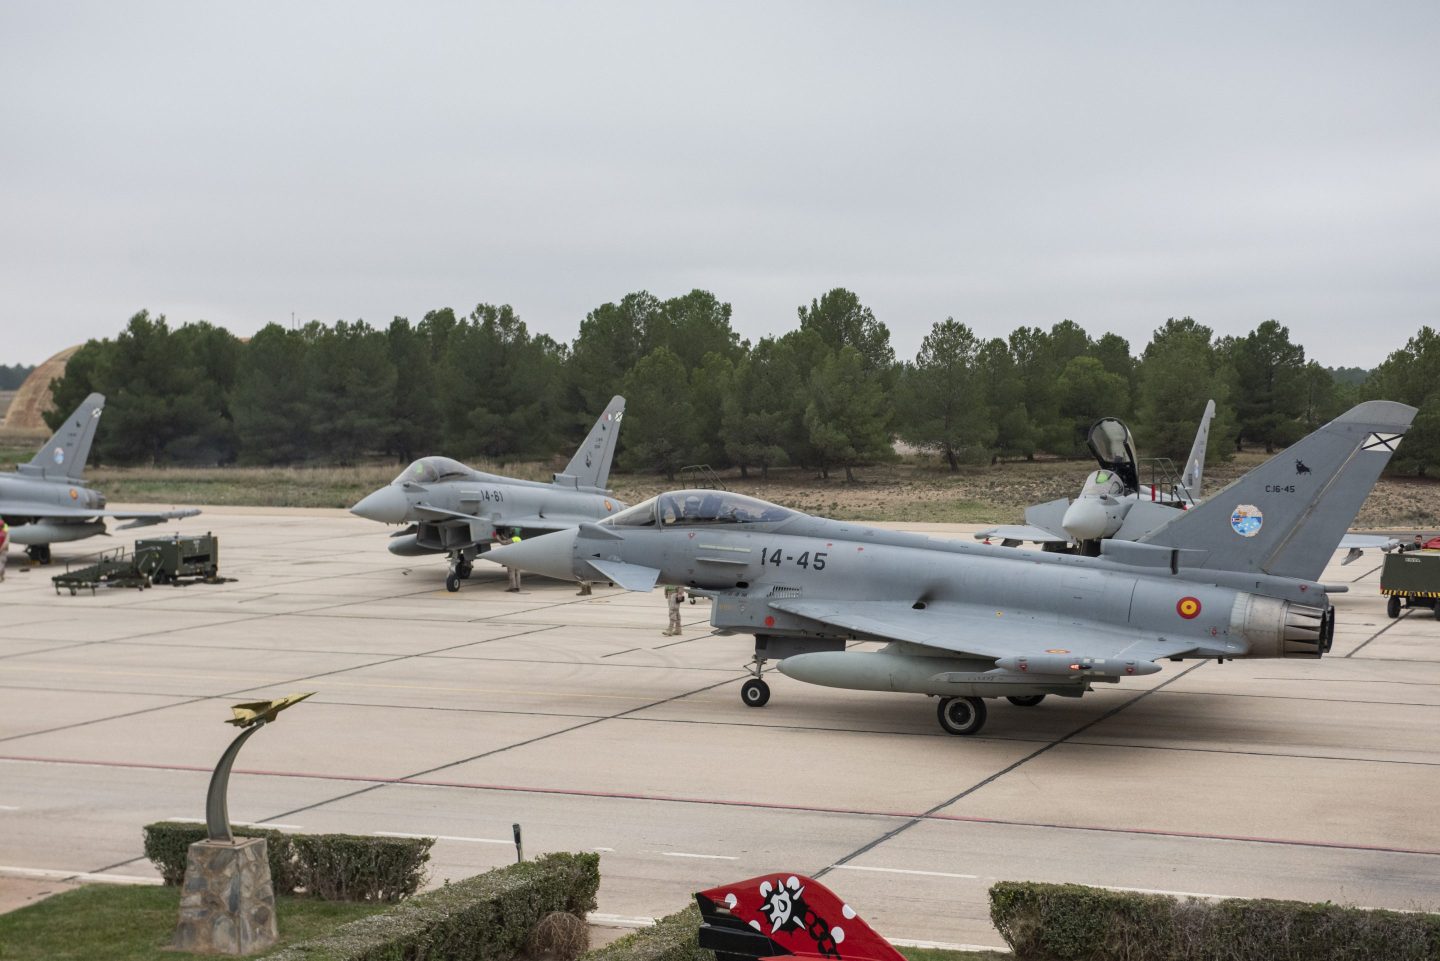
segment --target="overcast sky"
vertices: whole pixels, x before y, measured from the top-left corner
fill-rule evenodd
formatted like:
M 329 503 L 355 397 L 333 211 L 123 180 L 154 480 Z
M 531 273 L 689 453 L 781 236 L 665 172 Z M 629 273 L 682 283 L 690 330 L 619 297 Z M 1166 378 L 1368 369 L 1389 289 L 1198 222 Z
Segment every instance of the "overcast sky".
M 1164 318 L 1190 314 L 1220 333 L 1243 333 L 1273 316 L 1323 364 L 1374 366 L 1424 324 L 1440 325 L 1440 3 L 709 3 L 13 3 L 0 8 L 0 363 L 33 362 L 90 337 L 111 336 L 141 307 L 181 322 L 207 318 L 245 336 L 269 321 L 418 318 L 434 307 L 510 302 L 533 329 L 570 341 L 588 309 L 642 288 L 664 298 L 701 286 L 734 305 L 734 326 L 751 339 L 796 326 L 795 308 L 836 285 L 852 288 L 891 329 L 898 354 L 912 358 L 929 325 L 951 315 L 988 337 L 1071 318 L 1095 335 L 1115 330 L 1138 352 Z

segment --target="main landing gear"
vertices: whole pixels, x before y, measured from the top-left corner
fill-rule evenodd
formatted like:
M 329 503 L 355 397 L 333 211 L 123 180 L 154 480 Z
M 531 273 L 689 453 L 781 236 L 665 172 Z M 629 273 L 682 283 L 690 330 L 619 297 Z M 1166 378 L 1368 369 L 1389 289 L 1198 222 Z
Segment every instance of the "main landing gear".
M 51 563 L 51 547 L 47 544 L 38 544 L 28 546 L 24 552 L 29 556 L 33 563 L 40 565 L 47 565 Z
M 741 686 L 741 701 L 748 707 L 757 708 L 765 706 L 770 698 L 770 689 L 768 683 L 764 681 L 763 676 L 765 660 L 757 657 L 745 666 L 754 675 Z
M 946 697 L 941 699 L 938 705 L 937 714 L 940 725 L 947 733 L 955 735 L 974 735 L 983 728 L 987 715 L 987 709 L 983 699 L 976 697 Z

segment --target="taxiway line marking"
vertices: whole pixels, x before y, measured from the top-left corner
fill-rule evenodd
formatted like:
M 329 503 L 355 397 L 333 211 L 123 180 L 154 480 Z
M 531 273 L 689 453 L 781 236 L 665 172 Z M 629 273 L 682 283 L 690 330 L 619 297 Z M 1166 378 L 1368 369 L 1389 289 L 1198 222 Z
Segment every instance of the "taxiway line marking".
M 700 859 L 721 860 L 732 861 L 739 860 L 737 856 L 732 856 L 678 852 L 661 852 L 662 856 L 681 858 Z
M 258 828 L 270 828 L 296 830 L 305 830 L 301 825 L 265 821 L 255 822 L 231 821 L 235 826 Z M 172 817 L 165 820 L 181 823 L 206 824 L 205 819 L 189 817 Z
M 978 880 L 981 876 L 966 874 L 921 870 L 892 868 L 844 864 L 835 866 L 835 870 L 863 871 L 898 874 L 973 880 Z
M 513 840 L 507 839 L 495 839 L 471 837 L 382 831 L 369 832 L 374 836 L 419 839 L 430 838 L 436 840 L 442 840 L 462 842 L 513 845 Z
M 1234 842 L 1440 857 L 1440 849 L 1409 848 L 1391 845 L 1309 839 L 1224 834 L 1164 829 L 1061 823 L 952 814 L 817 806 L 742 799 L 723 799 L 568 788 L 453 781 L 415 777 L 392 777 L 253 769 L 235 769 L 234 774 L 368 783 L 378 787 L 387 785 L 455 788 L 455 789 L 570 797 L 583 797 L 731 807 L 749 809 L 876 817 L 896 819 L 981 824 L 1154 837 Z M 213 768 L 205 766 L 27 756 L 0 755 L 0 763 L 29 763 L 186 772 L 210 774 Z

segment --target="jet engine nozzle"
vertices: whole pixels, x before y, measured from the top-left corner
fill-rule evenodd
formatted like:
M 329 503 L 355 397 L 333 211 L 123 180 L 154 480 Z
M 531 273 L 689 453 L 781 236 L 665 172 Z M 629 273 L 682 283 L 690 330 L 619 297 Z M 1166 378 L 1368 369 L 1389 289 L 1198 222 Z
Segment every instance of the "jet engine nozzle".
M 545 534 L 525 541 L 494 548 L 481 555 L 483 558 L 508 567 L 562 580 L 575 581 L 579 579 L 575 571 L 575 549 L 579 531 L 574 528 Z
M 411 507 L 409 499 L 403 489 L 395 485 L 388 485 L 371 493 L 349 509 L 351 513 L 366 519 L 387 524 L 400 524 L 412 519 L 408 516 Z

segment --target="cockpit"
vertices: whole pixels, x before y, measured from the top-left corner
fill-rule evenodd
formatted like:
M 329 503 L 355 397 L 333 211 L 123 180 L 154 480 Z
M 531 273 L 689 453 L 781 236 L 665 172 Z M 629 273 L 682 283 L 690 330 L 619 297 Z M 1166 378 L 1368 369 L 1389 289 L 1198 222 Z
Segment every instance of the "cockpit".
M 473 472 L 464 465 L 452 459 L 440 456 L 429 456 L 417 460 L 407 467 L 392 483 L 397 484 L 411 483 L 428 484 L 452 480 L 458 480 L 470 478 Z
M 710 490 L 686 490 L 662 494 L 627 509 L 600 523 L 620 527 L 655 527 L 729 525 L 753 523 L 775 523 L 796 516 L 796 512 L 756 498 L 730 492 Z

